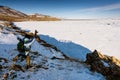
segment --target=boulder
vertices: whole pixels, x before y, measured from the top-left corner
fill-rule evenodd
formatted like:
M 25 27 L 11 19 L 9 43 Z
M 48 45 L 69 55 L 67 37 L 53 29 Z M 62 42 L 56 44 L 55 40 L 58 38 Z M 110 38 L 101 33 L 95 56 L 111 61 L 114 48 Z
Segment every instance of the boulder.
M 90 68 L 92 71 L 96 71 L 104 75 L 105 77 L 106 75 L 106 79 L 111 80 L 120 80 L 120 60 L 119 60 L 112 56 L 113 57 L 105 55 L 104 55 L 99 52 L 96 50 L 94 52 L 90 53 L 87 54 L 86 58 L 86 62 L 89 66 L 90 64 Z

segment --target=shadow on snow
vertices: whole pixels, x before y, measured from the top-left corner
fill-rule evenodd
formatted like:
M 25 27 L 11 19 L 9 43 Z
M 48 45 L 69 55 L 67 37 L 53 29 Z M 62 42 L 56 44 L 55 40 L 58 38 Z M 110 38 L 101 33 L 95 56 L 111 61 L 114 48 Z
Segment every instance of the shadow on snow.
M 76 43 L 65 41 L 59 41 L 54 38 L 51 37 L 47 35 L 40 35 L 40 38 L 50 44 L 54 45 L 55 46 L 62 52 L 68 56 L 72 58 L 73 58 L 84 61 L 86 60 L 86 54 L 91 52 L 89 49 L 81 45 L 76 44 Z

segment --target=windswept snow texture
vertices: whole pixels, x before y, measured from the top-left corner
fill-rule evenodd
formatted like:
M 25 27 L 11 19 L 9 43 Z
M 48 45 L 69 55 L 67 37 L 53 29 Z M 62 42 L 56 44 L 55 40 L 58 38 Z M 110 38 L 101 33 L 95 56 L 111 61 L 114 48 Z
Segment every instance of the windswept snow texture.
M 41 45 L 37 42 L 35 42 L 32 46 L 32 51 L 37 51 L 38 53 L 43 55 L 44 56 L 36 55 L 32 55 L 31 58 L 31 65 L 38 65 L 47 66 L 48 68 L 49 69 L 38 68 L 34 68 L 30 70 L 26 70 L 25 72 L 18 71 L 14 71 L 13 69 L 14 74 L 18 76 L 14 77 L 14 80 L 81 80 L 105 80 L 105 79 L 102 75 L 95 72 L 91 72 L 89 69 L 89 66 L 88 66 L 84 64 L 72 61 L 66 60 L 55 60 L 49 59 L 53 56 L 55 56 L 59 58 L 64 58 L 61 54 L 61 53 L 54 50 L 50 48 L 45 47 Z M 14 57 L 19 53 L 15 50 L 16 48 L 17 42 L 18 42 L 15 35 L 11 34 L 6 34 L 0 33 L 0 57 L 5 58 L 10 62 L 8 63 L 0 62 L 0 65 L 5 66 L 9 66 L 13 64 L 12 59 Z M 2 75 L 10 71 L 9 67 L 8 69 L 2 69 L 0 72 L 0 77 L 2 80 Z M 15 63 L 21 65 L 24 67 L 26 67 L 25 66 L 25 61 L 23 62 Z M 8 80 L 11 80 L 11 77 L 13 76 L 9 76 Z M 30 56 L 32 54 L 31 52 Z
M 39 32 L 39 34 L 43 35 L 41 38 L 52 44 L 53 44 L 58 47 L 61 51 L 70 56 L 74 58 L 78 58 L 81 60 L 85 60 L 85 57 L 86 53 L 92 51 L 96 49 L 102 53 L 110 56 L 114 56 L 119 59 L 120 59 L 120 20 L 118 19 L 115 20 L 111 19 L 105 19 L 107 20 L 102 19 L 100 20 L 90 20 L 72 21 L 50 21 L 32 22 L 16 22 L 15 24 L 23 29 L 28 29 L 34 32 L 34 31 L 36 28 Z M 62 42 L 63 43 L 58 43 L 54 42 L 54 39 L 52 42 L 52 38 L 55 38 L 58 42 Z M 49 35 L 45 37 L 44 35 L 45 35 Z M 48 40 L 49 38 L 47 37 L 50 37 L 50 40 Z M 77 57 L 76 55 L 77 53 Z M 76 44 L 78 45 L 75 45 Z

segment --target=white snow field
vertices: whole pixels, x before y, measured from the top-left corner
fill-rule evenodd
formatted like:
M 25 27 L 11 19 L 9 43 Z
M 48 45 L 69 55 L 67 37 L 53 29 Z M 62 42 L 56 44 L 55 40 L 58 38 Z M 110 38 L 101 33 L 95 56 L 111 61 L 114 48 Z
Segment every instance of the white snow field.
M 67 55 L 71 57 L 76 58 L 81 60 L 85 60 L 86 54 L 96 49 L 97 50 L 104 54 L 111 56 L 115 56 L 116 58 L 120 59 L 120 20 L 118 19 L 103 19 L 99 20 L 89 20 L 71 21 L 42 21 L 36 22 L 36 21 L 16 22 L 15 23 L 17 26 L 22 28 L 23 29 L 31 30 L 33 33 L 35 29 L 39 32 L 41 39 L 45 40 L 49 43 L 54 45 L 58 47 L 57 48 L 63 52 Z
M 61 51 L 62 52 L 68 56 L 72 58 L 78 59 L 82 61 L 86 61 L 86 54 L 96 49 L 102 53 L 110 56 L 114 56 L 120 59 L 120 53 L 119 55 L 120 49 L 120 20 L 116 19 L 117 20 L 107 19 L 108 20 L 102 19 L 104 20 L 91 20 L 71 21 L 41 21 L 37 22 L 33 21 L 19 22 L 15 22 L 15 25 L 25 30 L 31 30 L 33 33 L 35 29 L 39 32 L 38 34 L 41 38 L 42 39 L 46 41 L 46 42 L 56 46 L 61 52 L 60 52 L 48 47 L 45 47 L 41 45 L 36 41 L 35 42 L 32 46 L 32 50 L 30 51 L 36 52 L 39 54 L 35 55 L 31 53 L 31 65 L 38 65 L 43 66 L 38 68 L 33 67 L 33 68 L 26 70 L 25 68 L 25 72 L 13 70 L 9 69 L 11 68 L 2 69 L 0 72 L 0 80 L 2 79 L 2 75 L 8 72 L 11 72 L 15 74 L 9 75 L 8 80 L 12 80 L 13 76 L 15 80 L 105 80 L 105 77 L 100 74 L 96 72 L 91 72 L 89 66 L 83 63 L 67 60 L 64 59 L 64 55 L 63 57 Z M 13 63 L 12 58 L 16 56 L 19 53 L 16 49 L 18 41 L 17 38 L 18 34 L 14 35 L 11 33 L 15 31 L 13 29 L 9 30 L 9 28 L 5 28 L 7 29 L 0 30 L 0 57 L 8 59 L 8 63 L 3 62 L 5 61 L 0 61 L 0 65 L 4 66 L 2 67 L 8 66 L 8 67 L 12 65 Z M 19 62 L 19 61 L 15 63 L 25 67 L 25 59 L 23 62 Z M 62 58 L 64 60 L 59 60 L 57 59 L 53 60 L 51 59 L 54 55 L 58 58 Z M 46 67 L 49 69 L 45 69 L 41 67 Z M 104 63 L 107 67 L 108 65 Z
M 55 56 L 59 58 L 64 58 L 61 54 L 61 53 L 54 50 L 48 47 L 45 47 L 37 43 L 39 42 L 35 41 L 35 42 L 32 46 L 32 51 L 37 51 L 38 53 L 43 55 L 44 56 L 36 55 L 32 55 L 32 53 L 30 53 L 31 57 L 31 65 L 36 65 L 47 66 L 48 68 L 49 69 L 37 68 L 32 67 L 34 68 L 24 71 L 26 72 L 11 70 L 10 68 L 4 69 L 3 68 L 0 72 L 0 80 L 2 80 L 2 75 L 6 73 L 11 73 L 12 71 L 12 74 L 9 74 L 8 78 L 6 79 L 11 80 L 105 80 L 105 77 L 100 74 L 95 72 L 91 72 L 89 69 L 89 66 L 86 65 L 81 63 L 67 60 L 55 60 L 49 59 L 53 56 Z M 18 35 L 8 34 L 0 33 L 0 58 L 6 58 L 8 61 L 8 63 L 3 62 L 5 61 L 0 61 L 0 65 L 5 66 L 11 66 L 13 63 L 12 58 L 16 56 L 19 53 L 14 49 L 16 49 L 18 41 L 16 36 L 20 36 Z M 21 62 L 18 61 L 16 64 L 18 64 L 24 67 L 25 67 L 25 61 Z M 8 33 L 5 30 L 1 32 L 3 32 Z

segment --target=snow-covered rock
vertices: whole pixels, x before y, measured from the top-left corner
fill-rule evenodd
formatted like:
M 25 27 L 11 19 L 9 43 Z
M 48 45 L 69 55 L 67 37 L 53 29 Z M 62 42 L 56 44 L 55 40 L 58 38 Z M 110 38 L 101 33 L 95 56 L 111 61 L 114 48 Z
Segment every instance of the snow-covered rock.
M 106 76 L 107 78 L 107 80 L 119 80 L 120 78 L 120 60 L 117 59 L 113 57 L 107 56 L 102 54 L 96 50 L 92 53 L 87 54 L 86 59 L 87 57 L 86 63 L 90 65 L 91 66 L 91 70 L 94 71 L 96 71 Z

